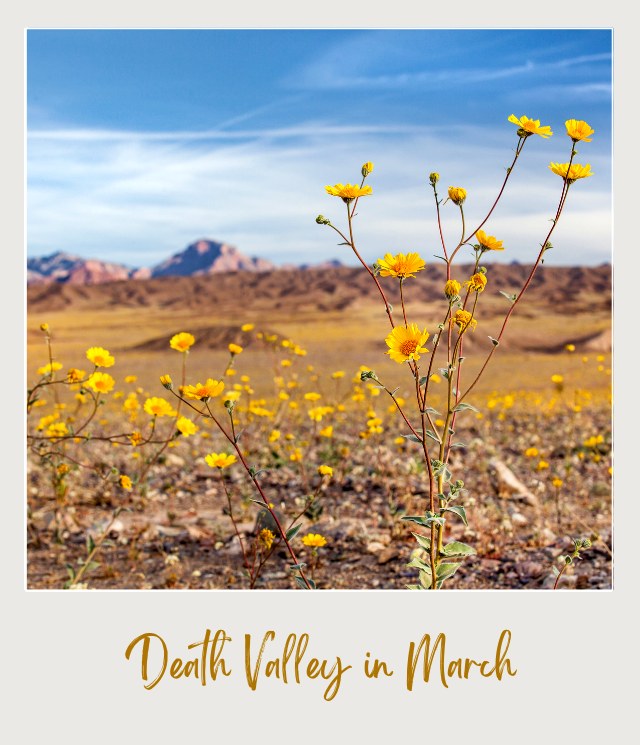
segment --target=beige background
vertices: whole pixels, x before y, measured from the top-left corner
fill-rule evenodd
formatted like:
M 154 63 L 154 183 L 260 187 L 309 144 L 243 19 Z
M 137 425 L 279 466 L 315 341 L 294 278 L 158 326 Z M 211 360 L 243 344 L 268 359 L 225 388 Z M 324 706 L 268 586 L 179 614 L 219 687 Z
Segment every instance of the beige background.
M 438 12 L 424 3 L 396 3 L 374 15 L 371 4 L 327 2 L 304 11 L 299 3 L 243 3 L 241 11 L 216 3 L 181 3 L 173 13 L 160 12 L 156 3 L 111 2 L 93 10 L 86 2 L 28 2 L 10 12 L 2 10 L 1 38 L 3 109 L 2 119 L 3 149 L 2 190 L 4 287 L 2 292 L 3 346 L 2 382 L 7 413 L 3 419 L 3 550 L 2 677 L 5 711 L 1 728 L 19 743 L 214 742 L 225 736 L 233 742 L 372 743 L 472 739 L 476 743 L 592 742 L 635 731 L 633 688 L 637 689 L 637 623 L 633 603 L 638 584 L 632 545 L 638 514 L 634 463 L 637 459 L 636 359 L 637 231 L 634 221 L 637 160 L 637 43 L 633 37 L 634 24 L 611 4 L 587 2 L 562 6 L 459 2 Z M 23 44 L 25 27 L 382 27 L 539 27 L 542 21 L 549 27 L 615 28 L 615 392 L 615 589 L 611 592 L 448 592 L 439 594 L 387 592 L 28 592 L 24 591 L 24 464 L 22 412 L 24 311 L 23 188 Z M 318 680 L 297 685 L 263 680 L 255 693 L 247 688 L 243 670 L 243 634 L 259 637 L 270 628 L 277 632 L 274 650 L 289 632 L 308 632 L 311 636 L 308 654 L 353 663 L 334 702 L 326 703 Z M 164 680 L 151 692 L 143 690 L 137 660 L 125 662 L 124 649 L 137 634 L 152 630 L 165 638 L 173 655 L 186 656 L 186 645 L 201 639 L 205 628 L 224 628 L 233 639 L 226 656 L 233 676 L 202 688 L 196 680 Z M 519 675 L 506 680 L 454 681 L 447 691 L 434 681 L 409 693 L 404 687 L 404 665 L 409 641 L 444 630 L 451 656 L 491 657 L 502 628 L 514 632 L 510 655 Z M 365 652 L 386 659 L 397 672 L 388 680 L 369 681 L 361 673 Z

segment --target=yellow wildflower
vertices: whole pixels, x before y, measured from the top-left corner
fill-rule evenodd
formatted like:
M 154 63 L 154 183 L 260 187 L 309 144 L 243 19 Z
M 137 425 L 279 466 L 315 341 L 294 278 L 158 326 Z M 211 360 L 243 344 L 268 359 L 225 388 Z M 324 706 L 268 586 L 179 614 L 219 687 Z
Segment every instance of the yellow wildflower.
M 536 457 L 539 453 L 538 449 L 535 447 L 530 447 L 526 449 L 524 453 L 526 457 Z
M 302 541 L 305 546 L 316 548 L 325 546 L 327 542 L 326 538 L 320 534 L 309 533 L 303 537 Z
M 519 118 L 519 119 L 513 114 L 508 117 L 508 121 L 515 124 L 519 127 L 518 135 L 522 137 L 527 137 L 533 134 L 537 134 L 543 138 L 547 138 L 553 134 L 549 126 L 540 126 L 540 120 L 535 120 L 529 119 L 526 115 Z
M 195 337 L 191 334 L 186 332 L 182 332 L 174 335 L 170 340 L 170 347 L 175 350 L 181 352 L 188 352 L 190 348 L 195 342 Z
M 126 383 L 134 383 L 138 380 L 136 375 L 129 375 L 125 376 L 124 381 Z
M 184 416 L 182 416 L 177 419 L 176 426 L 177 430 L 184 436 L 187 437 L 194 434 L 199 430 L 196 424 L 188 418 Z
M 325 476 L 333 476 L 333 470 L 330 466 L 324 465 L 320 465 L 317 470 L 320 475 Z
M 258 539 L 262 547 L 266 550 L 270 550 L 274 542 L 275 538 L 275 534 L 271 530 L 264 528 L 259 532 Z
M 332 379 L 339 379 L 345 376 L 345 372 L 341 370 L 337 371 L 336 371 L 331 374 Z
M 563 375 L 557 374 L 553 374 L 551 377 L 551 381 L 555 384 L 559 385 L 563 383 L 564 379 Z
M 47 429 L 47 436 L 52 439 L 54 439 L 65 436 L 69 433 L 67 426 L 64 422 L 56 422 L 49 425 Z
M 565 122 L 565 126 L 567 131 L 567 135 L 572 139 L 575 144 L 577 141 L 591 142 L 591 135 L 594 134 L 594 130 L 584 121 L 580 120 L 570 119 Z
M 144 440 L 144 439 L 139 431 L 136 431 L 132 432 L 129 438 L 130 441 L 133 446 L 137 446 L 141 444 Z
M 462 205 L 466 198 L 467 194 L 466 190 L 460 187 L 452 186 L 448 188 L 448 196 L 454 203 L 458 205 Z
M 170 391 L 173 387 L 173 383 L 170 375 L 166 374 L 168 375 L 164 375 L 160 376 L 160 381 L 163 386 L 164 387 Z
M 540 460 L 537 465 L 537 470 L 544 470 L 549 468 L 549 464 L 547 461 L 541 460 Z
M 44 376 L 48 376 L 52 374 L 52 372 L 58 371 L 62 368 L 62 364 L 58 362 L 51 362 L 53 363 L 48 363 L 37 370 L 38 374 Z
M 478 230 L 475 235 L 480 245 L 481 251 L 492 250 L 504 250 L 503 241 L 498 241 L 495 236 L 490 236 L 486 234 L 483 230 Z
M 360 187 L 356 185 L 338 183 L 333 186 L 325 186 L 326 192 L 330 195 L 340 197 L 346 203 L 348 203 L 354 199 L 372 194 L 372 188 L 369 186 Z
M 273 429 L 268 438 L 268 441 L 271 443 L 277 442 L 280 439 L 281 435 L 281 431 L 276 429 Z
M 320 399 L 322 395 L 316 392 L 309 392 L 304 394 L 304 399 L 307 400 L 312 401 L 316 401 Z
M 387 252 L 384 257 L 376 262 L 380 270 L 380 275 L 384 277 L 390 276 L 405 279 L 409 277 L 415 277 L 415 273 L 425 269 L 425 262 L 416 252 L 407 254 L 399 253 L 394 256 Z
M 461 284 L 457 281 L 453 279 L 449 279 L 445 284 L 444 289 L 445 298 L 446 297 L 450 300 L 458 296 L 461 288 Z
M 86 355 L 87 359 L 97 367 L 110 367 L 114 365 L 115 361 L 114 357 L 105 349 L 101 347 L 92 347 L 87 350 Z
M 373 170 L 374 166 L 372 162 L 367 162 L 362 165 L 361 172 L 363 177 L 365 177 L 370 174 Z
M 144 404 L 144 412 L 151 416 L 174 416 L 176 413 L 169 402 L 162 398 L 156 397 L 150 397 L 152 398 L 147 398 Z
M 244 332 L 249 332 L 253 330 L 255 326 L 253 323 L 246 323 L 241 326 L 241 331 Z
M 552 485 L 556 488 L 560 488 L 563 484 L 563 480 L 557 477 L 555 477 L 552 481 Z
M 243 347 L 239 345 L 232 343 L 231 342 L 228 346 L 229 352 L 234 356 L 239 354 L 243 352 Z
M 220 395 L 224 389 L 224 382 L 215 380 L 208 378 L 205 384 L 198 383 L 195 385 L 191 385 L 185 386 L 182 390 L 183 395 L 188 398 L 201 400 L 206 402 L 210 398 Z
M 487 283 L 487 279 L 484 273 L 479 272 L 471 276 L 471 277 L 465 284 L 472 291 L 479 293 L 483 291 Z
M 86 376 L 86 371 L 74 368 L 70 368 L 67 373 L 67 381 L 71 383 L 76 383 L 80 381 Z
M 429 337 L 428 333 L 425 328 L 422 332 L 414 322 L 407 327 L 401 326 L 395 327 L 390 334 L 386 337 L 385 341 L 389 349 L 386 353 L 393 360 L 400 363 L 410 360 L 418 361 L 421 354 L 425 354 L 429 352 L 423 345 Z
M 576 348 L 574 344 L 567 344 L 566 346 L 565 344 L 565 349 L 570 352 L 574 352 Z
M 129 476 L 122 474 L 119 479 L 120 486 L 124 489 L 127 490 L 131 490 L 132 488 L 132 482 Z
M 222 469 L 230 466 L 236 462 L 236 456 L 232 454 L 220 453 L 213 452 L 205 456 L 205 461 L 210 467 Z
M 115 381 L 113 377 L 106 373 L 98 372 L 94 372 L 89 378 L 86 383 L 86 386 L 92 388 L 95 392 L 104 393 L 110 392 L 115 387 Z
M 471 313 L 464 310 L 458 309 L 452 318 L 452 322 L 457 325 L 460 331 L 460 334 L 464 333 L 468 328 L 475 329 L 477 325 L 477 320 L 473 318 Z
M 568 163 L 561 164 L 552 162 L 549 165 L 550 170 L 564 179 L 570 184 L 574 183 L 576 180 L 589 177 L 593 175 L 590 164 L 583 166 L 577 163 L 573 163 L 570 167 Z

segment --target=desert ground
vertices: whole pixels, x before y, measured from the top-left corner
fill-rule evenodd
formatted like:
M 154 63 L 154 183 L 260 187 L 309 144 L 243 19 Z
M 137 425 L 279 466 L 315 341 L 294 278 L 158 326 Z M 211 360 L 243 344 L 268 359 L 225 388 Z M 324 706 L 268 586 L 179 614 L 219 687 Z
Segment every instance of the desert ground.
M 91 286 L 53 284 L 28 288 L 27 387 L 34 388 L 49 357 L 41 323 L 49 324 L 53 359 L 62 364 L 59 380 L 70 367 L 91 370 L 85 354 L 89 346 L 105 347 L 114 357 L 115 387 L 88 426 L 92 441 L 47 440 L 43 416 L 78 424 L 84 413 L 71 386 L 48 387 L 28 414 L 27 527 L 27 588 L 60 589 L 66 586 L 95 589 L 248 589 L 247 556 L 268 557 L 253 584 L 256 589 L 296 588 L 282 541 L 256 554 L 260 532 L 273 526 L 268 513 L 254 502 L 255 489 L 239 464 L 218 471 L 205 464 L 204 455 L 230 449 L 209 421 L 194 416 L 198 432 L 176 438 L 157 455 L 161 445 L 132 446 L 126 437 L 114 442 L 110 435 L 151 427 L 142 405 L 150 397 L 171 398 L 158 379 L 167 373 L 179 383 L 185 356 L 187 384 L 225 377 L 226 390 L 241 389 L 236 411 L 247 461 L 263 470 L 259 481 L 284 525 L 302 525 L 292 544 L 319 589 L 401 589 L 415 582 L 415 569 L 407 566 L 417 547 L 409 524 L 401 518 L 426 510 L 425 471 L 416 444 L 402 437 L 408 430 L 386 393 L 359 378 L 360 369 L 374 370 L 381 381 L 410 404 L 412 382 L 407 369 L 385 356 L 388 322 L 371 279 L 359 268 L 341 267 L 114 282 Z M 450 538 L 470 544 L 476 551 L 444 586 L 449 589 L 549 589 L 555 582 L 552 568 L 572 547 L 572 538 L 589 538 L 593 544 L 564 573 L 559 586 L 565 589 L 606 589 L 612 586 L 611 402 L 611 268 L 607 267 L 541 267 L 513 318 L 487 370 L 468 400 L 478 409 L 459 416 L 454 437 L 464 444 L 452 454 L 451 471 L 464 481 L 467 524 L 451 522 Z M 478 328 L 465 336 L 464 378 L 472 381 L 498 332 L 509 302 L 497 291 L 515 292 L 528 274 L 525 265 L 490 264 L 490 283 L 478 311 Z M 434 333 L 442 319 L 444 273 L 431 267 L 406 284 L 407 316 Z M 196 340 L 187 356 L 170 348 L 169 339 L 179 332 L 190 332 Z M 156 441 L 172 437 L 176 419 L 157 417 Z M 442 380 L 431 385 L 430 404 L 438 411 L 445 399 Z M 299 539 L 307 533 L 323 535 L 327 544 L 314 550 Z M 332 410 L 317 421 L 309 417 L 308 409 L 321 404 Z M 228 375 L 229 343 L 243 346 Z M 394 308 L 400 303 L 396 285 L 384 284 Z M 118 478 L 131 476 L 132 489 L 121 488 Z M 330 477 L 317 473 L 320 464 L 332 468 Z M 139 409 L 123 404 L 135 398 Z M 195 414 L 182 404 L 180 414 Z

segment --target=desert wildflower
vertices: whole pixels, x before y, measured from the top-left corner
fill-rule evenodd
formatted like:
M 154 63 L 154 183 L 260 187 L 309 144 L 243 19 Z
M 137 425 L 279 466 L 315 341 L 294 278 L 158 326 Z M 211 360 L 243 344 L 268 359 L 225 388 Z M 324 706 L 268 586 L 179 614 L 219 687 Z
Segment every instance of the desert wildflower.
M 38 374 L 44 376 L 50 376 L 54 372 L 59 370 L 62 368 L 62 364 L 58 362 L 51 362 L 53 363 L 48 363 L 37 370 Z
M 56 413 L 44 416 L 40 419 L 36 430 L 43 430 L 51 424 L 58 419 L 58 413 Z
M 422 332 L 414 322 L 406 327 L 402 326 L 395 327 L 390 334 L 386 337 L 385 341 L 389 349 L 386 353 L 393 360 L 400 363 L 410 360 L 418 361 L 421 354 L 425 354 L 429 352 L 423 345 L 429 337 L 428 333 L 425 328 Z
M 241 331 L 244 332 L 248 332 L 252 331 L 255 327 L 256 326 L 252 323 L 246 323 L 241 326 Z
M 86 383 L 86 386 L 91 388 L 98 393 L 108 393 L 115 387 L 115 379 L 110 374 L 99 372 L 94 372 L 89 378 Z
M 345 372 L 341 370 L 339 370 L 332 373 L 331 376 L 332 379 L 339 379 L 345 376 Z
M 267 440 L 271 443 L 277 442 L 280 439 L 281 435 L 281 431 L 276 429 L 273 429 L 270 434 Z
M 537 134 L 543 138 L 547 138 L 553 134 L 549 126 L 540 126 L 540 120 L 534 120 L 530 119 L 525 115 L 519 118 L 519 119 L 513 114 L 508 117 L 508 121 L 515 124 L 519 127 L 518 134 L 521 137 L 527 137 L 533 134 Z
M 322 437 L 328 438 L 332 438 L 333 436 L 333 425 L 329 425 L 320 430 L 318 434 Z
M 309 547 L 316 548 L 325 546 L 327 542 L 326 538 L 320 534 L 307 533 L 302 539 L 303 544 Z
M 594 130 L 584 121 L 571 119 L 565 122 L 565 126 L 567 131 L 567 135 L 572 139 L 575 144 L 577 141 L 591 142 L 591 135 L 594 134 Z
M 144 442 L 144 439 L 142 435 L 139 431 L 133 431 L 129 437 L 130 442 L 133 446 L 137 446 Z
M 320 465 L 317 470 L 320 475 L 325 476 L 333 476 L 333 470 L 330 466 L 324 465 Z
M 303 458 L 302 452 L 299 448 L 295 448 L 293 452 L 291 453 L 289 457 L 292 462 L 298 462 L 302 461 L 302 456 Z
M 556 488 L 560 488 L 563 484 L 563 480 L 557 477 L 555 477 L 552 481 L 552 485 Z
M 582 178 L 586 178 L 593 175 L 590 164 L 583 166 L 576 163 L 572 163 L 570 167 L 568 163 L 561 164 L 552 162 L 549 166 L 551 171 L 566 180 L 569 185 Z
M 176 424 L 176 428 L 183 436 L 187 437 L 196 433 L 198 429 L 197 425 L 187 417 L 182 416 L 178 418 Z
M 105 349 L 101 347 L 92 347 L 87 350 L 86 355 L 87 359 L 97 367 L 110 367 L 114 365 L 115 361 L 114 357 Z
M 448 195 L 451 200 L 457 205 L 462 205 L 466 198 L 467 194 L 466 190 L 460 187 L 452 186 L 448 188 Z
M 163 386 L 164 387 L 168 390 L 172 390 L 173 386 L 173 383 L 170 375 L 166 374 L 168 375 L 164 375 L 160 376 L 160 381 Z
M 567 344 L 566 346 L 565 344 L 565 349 L 569 352 L 574 352 L 576 348 L 574 344 Z
M 124 381 L 126 383 L 133 383 L 137 382 L 137 376 L 135 375 L 129 375 L 125 376 Z
M 489 250 L 504 250 L 503 241 L 498 241 L 495 236 L 489 236 L 483 230 L 478 230 L 475 234 L 480 246 L 480 248 L 483 252 Z
M 459 282 L 453 279 L 449 279 L 445 284 L 444 289 L 444 293 L 447 298 L 451 300 L 459 296 L 461 285 Z
M 553 374 L 551 377 L 551 381 L 556 384 L 561 384 L 564 382 L 564 378 L 562 375 L 558 374 Z
M 260 544 L 266 551 L 270 550 L 274 542 L 275 538 L 275 534 L 271 530 L 264 528 L 259 532 L 258 539 Z
M 191 334 L 186 332 L 182 332 L 174 335 L 170 340 L 170 347 L 175 350 L 181 352 L 188 352 L 190 348 L 195 342 L 195 337 Z
M 243 352 L 243 347 L 239 345 L 232 343 L 228 344 L 228 349 L 232 356 L 233 355 L 237 355 Z
M 367 162 L 362 165 L 361 172 L 363 177 L 367 176 L 374 170 L 374 166 L 372 162 Z
M 413 252 L 408 254 L 398 253 L 395 256 L 387 252 L 384 257 L 376 262 L 380 270 L 380 275 L 384 277 L 389 276 L 405 279 L 409 277 L 415 277 L 415 273 L 425 268 L 425 263 L 418 253 Z
M 132 482 L 129 476 L 122 474 L 119 479 L 120 486 L 124 489 L 127 490 L 131 490 L 132 488 Z
M 144 412 L 151 416 L 174 416 L 176 413 L 169 402 L 162 398 L 158 397 L 150 397 L 152 398 L 147 398 L 144 404 Z
M 224 382 L 215 380 L 208 378 L 205 384 L 198 383 L 195 385 L 191 385 L 185 386 L 182 390 L 183 395 L 188 398 L 201 400 L 205 402 L 211 398 L 220 395 L 224 389 Z
M 49 425 L 47 429 L 47 436 L 52 439 L 55 439 L 70 434 L 67 425 L 63 422 L 56 422 Z
M 338 183 L 333 186 L 325 186 L 326 192 L 330 195 L 340 197 L 346 204 L 353 200 L 362 196 L 366 196 L 371 194 L 372 190 L 371 186 L 360 187 L 356 185 Z
M 79 382 L 83 379 L 86 374 L 85 370 L 81 370 L 76 368 L 70 368 L 67 373 L 67 381 L 71 383 L 75 383 Z
M 334 412 L 334 408 L 331 406 L 319 406 L 312 408 L 308 412 L 308 417 L 314 421 L 319 422 L 323 419 L 323 417 Z
M 48 333 L 49 329 L 50 328 L 48 323 L 45 322 L 45 323 L 40 324 L 40 330 L 46 333 Z
M 480 272 L 473 275 L 465 284 L 471 291 L 480 292 L 484 290 L 487 283 L 486 275 Z
M 210 467 L 215 468 L 222 469 L 230 466 L 236 462 L 236 456 L 232 454 L 213 452 L 205 456 L 205 461 Z
M 477 325 L 477 321 L 470 312 L 460 309 L 453 315 L 452 322 L 458 326 L 460 333 L 464 333 L 469 327 L 473 331 Z
M 320 399 L 322 395 L 316 392 L 309 392 L 304 394 L 304 399 L 306 400 L 313 401 L 311 402 L 316 401 Z
M 544 460 L 540 460 L 537 465 L 537 470 L 545 470 L 549 468 L 549 464 L 548 462 Z
M 539 453 L 538 449 L 535 447 L 530 447 L 526 449 L 524 453 L 526 457 L 536 457 Z

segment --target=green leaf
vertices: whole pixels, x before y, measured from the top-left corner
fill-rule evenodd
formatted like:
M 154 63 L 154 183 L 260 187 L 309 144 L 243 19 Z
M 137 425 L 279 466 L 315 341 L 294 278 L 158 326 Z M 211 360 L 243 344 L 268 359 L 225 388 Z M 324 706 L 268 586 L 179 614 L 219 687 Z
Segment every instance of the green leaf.
M 465 443 L 461 442 L 455 442 L 457 443 L 453 443 L 448 447 L 453 448 L 464 448 L 466 447 Z
M 443 582 L 447 579 L 454 575 L 460 566 L 460 563 L 441 563 L 437 568 L 436 574 L 436 578 L 439 582 Z
M 428 378 L 428 376 L 421 376 L 419 380 L 419 385 L 422 386 L 427 382 Z
M 430 569 L 427 571 L 420 571 L 419 575 L 419 579 L 423 589 L 430 589 L 432 582 L 432 575 Z
M 555 565 L 552 565 L 552 572 L 555 577 L 557 577 L 560 575 L 560 571 L 558 569 Z
M 425 434 L 432 439 L 439 443 L 441 443 L 440 439 L 435 433 L 430 430 L 425 430 Z
M 292 565 L 291 564 L 289 568 L 293 571 L 296 571 L 302 569 L 306 567 L 306 563 L 302 562 L 300 562 L 300 563 Z
M 468 524 L 465 508 L 459 505 L 453 505 L 451 506 L 446 506 L 445 511 L 453 512 L 458 515 L 462 520 L 466 527 Z
M 67 572 L 70 578 L 71 581 L 75 578 L 75 570 L 73 566 L 68 563 L 64 566 L 66 566 Z
M 90 572 L 96 569 L 100 566 L 100 563 L 95 561 L 91 561 L 87 566 L 86 570 L 84 571 L 89 572 Z
M 422 411 L 425 413 L 433 414 L 440 417 L 441 413 L 440 412 L 431 407 L 427 407 Z
M 407 584 L 406 589 L 411 590 L 420 590 L 424 589 L 420 586 L 418 585 L 408 585 Z
M 454 407 L 453 411 L 458 412 L 466 410 L 470 410 L 479 413 L 478 409 L 472 405 L 464 402 L 461 402 Z
M 413 434 L 408 434 L 406 435 L 402 435 L 405 439 L 422 444 L 422 440 L 415 435 Z
M 293 539 L 296 535 L 300 529 L 302 524 L 297 524 L 299 525 L 294 526 L 287 531 L 286 534 L 286 540 L 289 541 Z
M 91 535 L 88 535 L 86 541 L 86 546 L 87 554 L 89 554 L 93 551 L 95 547 L 95 543 Z
M 426 518 L 422 516 L 405 516 L 407 515 L 401 517 L 401 520 L 414 523 L 423 526 L 427 526 Z
M 412 534 L 416 539 L 419 545 L 429 553 L 431 546 L 431 539 L 423 535 L 412 532 Z
M 455 557 L 468 556 L 476 554 L 476 550 L 472 547 L 461 542 L 453 541 L 443 547 L 443 553 L 448 557 Z
M 430 571 L 430 567 L 422 560 L 416 557 L 406 564 L 407 567 L 416 568 L 422 571 Z

